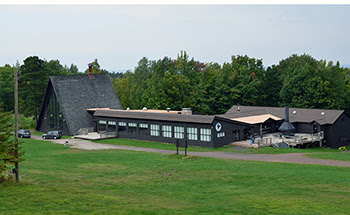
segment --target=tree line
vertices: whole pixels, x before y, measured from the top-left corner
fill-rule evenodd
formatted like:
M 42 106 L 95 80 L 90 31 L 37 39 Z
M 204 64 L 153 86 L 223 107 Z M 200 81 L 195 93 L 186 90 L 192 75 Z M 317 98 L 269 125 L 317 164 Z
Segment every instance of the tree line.
M 146 58 L 142 58 L 133 72 L 127 71 L 122 78 L 113 79 L 114 86 L 124 108 L 139 109 L 143 107 L 155 109 L 162 109 L 171 108 L 177 110 L 185 107 L 190 108 L 195 112 L 206 114 L 222 114 L 234 105 L 267 106 L 282 106 L 289 105 L 289 107 L 331 109 L 343 109 L 350 110 L 350 69 L 341 67 L 339 62 L 334 63 L 331 61 L 317 60 L 307 54 L 299 55 L 294 54 L 287 58 L 280 61 L 278 65 L 273 65 L 265 68 L 261 59 L 257 59 L 239 55 L 232 56 L 231 61 L 221 65 L 217 63 L 205 63 L 197 61 L 189 57 L 186 52 L 182 51 L 175 60 L 167 57 L 157 60 L 150 60 Z
M 307 54 L 301 55 L 294 54 L 275 65 L 265 68 L 262 60 L 240 55 L 232 56 L 230 61 L 221 65 L 215 62 L 206 63 L 197 61 L 189 56 L 185 51 L 181 51 L 175 60 L 167 57 L 157 60 L 150 60 L 145 57 L 140 60 L 134 70 L 123 73 L 111 73 L 101 67 L 96 58 L 92 63 L 92 73 L 109 73 L 123 108 L 139 109 L 146 107 L 150 109 L 165 109 L 169 107 L 175 111 L 185 107 L 202 114 L 220 114 L 225 112 L 234 105 L 273 106 L 283 106 L 288 105 L 292 107 L 307 108 L 336 109 L 343 109 L 350 110 L 350 73 L 349 68 L 344 68 L 337 62 L 322 60 L 317 60 Z M 0 104 L 5 112 L 12 112 L 14 105 L 14 70 L 19 70 L 19 111 L 26 116 L 32 116 L 36 118 L 39 113 L 49 76 L 54 75 L 70 75 L 87 73 L 88 69 L 80 73 L 74 63 L 69 66 L 60 64 L 59 60 L 43 60 L 36 56 L 32 56 L 25 59 L 22 65 L 18 63 L 12 66 L 8 65 L 0 67 Z

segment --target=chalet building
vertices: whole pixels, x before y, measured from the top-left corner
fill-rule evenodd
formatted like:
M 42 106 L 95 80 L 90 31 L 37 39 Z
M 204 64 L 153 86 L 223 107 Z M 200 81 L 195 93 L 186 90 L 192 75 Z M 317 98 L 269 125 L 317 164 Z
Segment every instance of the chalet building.
M 90 108 L 105 108 L 122 109 L 121 104 L 108 74 L 90 74 L 86 75 L 51 76 L 50 76 L 44 96 L 38 121 L 35 129 L 41 132 L 46 132 L 52 130 L 61 130 L 64 135 L 73 135 L 81 128 L 93 127 L 92 117 L 86 110 Z
M 295 133 L 306 133 L 310 134 L 322 131 L 324 132 L 324 136 L 323 145 L 328 147 L 335 148 L 346 145 L 350 145 L 350 116 L 343 110 L 335 110 L 313 109 L 293 108 L 289 108 L 289 120 L 295 128 Z M 242 106 L 234 106 L 224 114 L 219 116 L 224 118 L 243 122 L 253 124 L 255 127 L 253 132 L 258 135 L 262 130 L 262 133 L 268 133 L 277 131 L 281 123 L 285 116 L 285 108 L 275 107 Z M 270 116 L 268 121 L 261 120 L 260 122 L 254 123 L 246 119 L 267 119 L 267 116 Z

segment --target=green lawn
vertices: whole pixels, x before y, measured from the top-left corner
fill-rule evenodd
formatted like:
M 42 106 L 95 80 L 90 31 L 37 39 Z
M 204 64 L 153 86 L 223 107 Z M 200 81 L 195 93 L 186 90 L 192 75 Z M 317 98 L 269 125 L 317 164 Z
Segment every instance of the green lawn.
M 188 150 L 191 151 L 201 151 L 199 152 L 215 151 L 236 152 L 240 153 L 263 154 L 273 154 L 296 153 L 309 153 L 330 152 L 338 152 L 338 149 L 331 149 L 323 148 L 319 147 L 306 149 L 290 148 L 275 148 L 271 147 L 255 148 L 249 148 L 244 150 L 240 150 L 240 149 L 231 145 L 215 148 L 195 147 L 189 146 Z M 111 144 L 116 145 L 120 145 L 131 146 L 149 148 L 163 149 L 170 150 L 176 150 L 175 144 L 171 144 L 147 141 L 134 140 L 118 138 L 114 138 L 110 139 L 106 139 L 95 141 L 93 142 Z M 183 151 L 183 148 L 178 148 Z
M 306 155 L 308 156 L 316 158 L 326 159 L 335 160 L 346 161 L 350 161 L 350 153 L 342 152 L 344 153 L 337 153 L 333 152 L 331 153 L 317 153 Z
M 23 147 L 26 152 L 25 161 L 20 164 L 20 174 L 24 174 L 19 185 L 9 184 L 0 184 L 0 214 L 7 214 L 347 214 L 350 210 L 350 172 L 348 168 L 313 165 L 290 164 L 216 159 L 212 158 L 186 157 L 181 156 L 119 150 L 88 151 L 75 149 L 67 149 L 60 145 L 38 140 L 24 139 Z

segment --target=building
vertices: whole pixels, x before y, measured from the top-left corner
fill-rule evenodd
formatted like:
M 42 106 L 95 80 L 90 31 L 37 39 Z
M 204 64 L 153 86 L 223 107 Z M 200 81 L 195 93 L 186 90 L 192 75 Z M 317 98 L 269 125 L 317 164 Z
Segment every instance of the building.
M 36 128 L 39 132 L 46 132 L 52 130 L 61 130 L 64 135 L 74 135 L 79 129 L 93 127 L 92 117 L 86 110 L 90 108 L 105 108 L 122 109 L 121 104 L 111 81 L 108 74 L 90 74 L 86 75 L 51 76 L 50 75 L 42 104 Z
M 178 142 L 183 147 L 186 141 L 188 146 L 218 147 L 225 145 L 235 141 L 244 140 L 247 135 L 249 135 L 253 126 L 245 123 L 216 116 L 195 115 L 189 114 L 183 111 L 149 110 L 146 109 L 137 111 L 127 110 L 90 109 L 87 111 L 93 116 L 94 126 L 95 130 L 99 132 L 103 131 L 112 132 L 117 131 L 118 137 L 123 138 L 135 139 L 170 143 L 174 143 Z
M 49 79 L 37 125 L 36 130 L 43 132 L 51 130 L 61 130 L 63 134 L 72 135 L 84 128 L 98 132 L 116 132 L 118 137 L 170 143 L 188 144 L 193 146 L 218 147 L 234 142 L 248 139 L 250 135 L 257 136 L 277 132 L 282 124 L 286 124 L 285 117 L 288 112 L 290 125 L 296 133 L 314 134 L 323 131 L 324 137 L 322 145 L 334 148 L 350 144 L 350 116 L 343 110 L 329 110 L 313 109 L 291 108 L 286 112 L 285 108 L 278 107 L 234 106 L 224 114 L 208 116 L 192 114 L 188 108 L 181 111 L 159 110 L 122 110 L 121 104 L 110 79 L 107 74 L 89 75 L 51 76 Z
M 306 133 L 310 134 L 322 131 L 324 132 L 324 136 L 323 145 L 332 148 L 336 148 L 341 146 L 350 145 L 350 116 L 343 110 L 308 109 L 298 108 L 289 108 L 289 120 L 295 128 L 295 133 Z M 270 107 L 248 106 L 234 106 L 224 114 L 225 115 L 219 115 L 224 118 L 250 123 L 246 119 L 257 119 L 261 118 L 266 119 L 269 114 L 270 121 L 251 123 L 255 126 L 254 133 L 259 133 L 261 128 L 263 133 L 268 133 L 277 131 L 281 123 L 285 116 L 285 108 L 281 107 Z

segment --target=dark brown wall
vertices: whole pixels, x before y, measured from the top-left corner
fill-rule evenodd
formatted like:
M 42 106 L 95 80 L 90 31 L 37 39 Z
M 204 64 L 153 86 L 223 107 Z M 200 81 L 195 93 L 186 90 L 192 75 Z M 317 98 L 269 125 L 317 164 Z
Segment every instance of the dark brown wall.
M 336 121 L 333 125 L 326 125 L 322 126 L 322 130 L 324 130 L 325 134 L 325 138 L 324 145 L 325 145 L 332 148 L 337 148 L 341 146 L 343 146 L 350 145 L 350 118 L 347 114 L 343 113 Z
M 214 143 L 215 147 L 218 147 L 226 145 L 231 143 L 235 141 L 239 141 L 244 140 L 246 139 L 244 134 L 244 130 L 246 129 L 250 132 L 252 132 L 252 127 L 245 126 L 241 124 L 237 124 L 230 122 L 218 119 L 213 120 L 213 129 L 212 136 L 214 140 Z M 220 131 L 220 132 L 215 131 L 215 126 L 217 123 L 221 123 L 222 127 Z M 236 139 L 236 137 L 234 137 L 234 131 L 240 132 L 239 133 L 239 139 L 237 140 Z M 222 132 L 226 133 L 224 137 L 218 137 L 218 133 L 220 133 Z
M 159 136 L 143 135 L 138 133 L 138 129 L 136 134 L 132 134 L 128 133 L 128 126 L 126 132 L 118 132 L 118 137 L 123 138 L 162 142 L 175 144 L 176 140 L 174 137 L 174 126 L 183 126 L 185 129 L 185 137 L 186 139 L 187 134 L 187 127 L 192 127 L 197 128 L 198 140 L 187 140 L 187 144 L 190 146 L 213 147 L 217 147 L 229 144 L 229 143 L 234 142 L 233 133 L 234 130 L 239 131 L 239 140 L 244 140 L 244 129 L 246 128 L 250 131 L 251 127 L 242 126 L 241 124 L 237 124 L 233 122 L 229 122 L 225 120 L 219 119 L 214 119 L 211 124 L 198 123 L 184 122 L 172 122 L 168 121 L 146 120 L 128 119 L 120 118 L 98 117 L 95 116 L 96 124 L 98 120 L 115 121 L 120 122 L 120 121 L 128 123 L 131 122 L 136 123 L 157 124 L 161 126 L 164 125 L 168 125 L 172 126 L 172 136 L 171 138 Z M 200 128 L 204 128 L 211 129 L 211 135 L 212 133 L 211 141 L 200 141 Z M 215 125 L 219 122 L 222 126 L 220 132 L 216 132 Z M 179 139 L 179 145 L 185 145 L 185 139 L 183 139 Z M 221 137 L 216 136 L 224 131 L 225 136 Z M 149 133 L 150 131 L 150 124 L 149 126 Z M 98 132 L 98 126 L 96 126 L 97 130 Z
M 213 137 L 211 141 L 200 141 L 200 128 L 207 128 L 212 129 L 212 125 L 210 124 L 183 123 L 171 122 L 151 120 L 124 119 L 120 118 L 97 117 L 93 117 L 98 120 L 115 121 L 120 122 L 120 121 L 128 123 L 139 123 L 152 124 L 156 124 L 160 126 L 160 136 L 150 136 L 150 124 L 149 127 L 149 131 L 148 135 L 139 134 L 138 131 L 139 128 L 137 126 L 137 134 L 132 134 L 128 133 L 128 126 L 126 132 L 118 132 L 118 137 L 123 138 L 131 139 L 135 139 L 149 141 L 153 141 L 160 142 L 176 144 L 176 140 L 174 137 L 174 126 L 183 126 L 185 130 L 185 137 L 186 139 L 187 133 L 187 127 L 192 127 L 197 128 L 198 140 L 187 140 L 188 147 L 189 146 L 214 147 Z M 168 125 L 172 126 L 172 138 L 166 137 L 162 137 L 161 130 L 161 125 Z M 183 146 L 185 145 L 185 139 L 181 139 L 179 139 L 179 144 Z M 212 132 L 213 135 L 213 129 Z
M 294 125 L 296 129 L 296 133 L 307 133 L 311 134 L 316 132 L 316 133 L 321 131 L 321 126 L 316 122 L 312 122 L 310 123 L 293 123 L 293 125 Z M 315 132 L 314 130 L 314 125 L 317 128 Z

